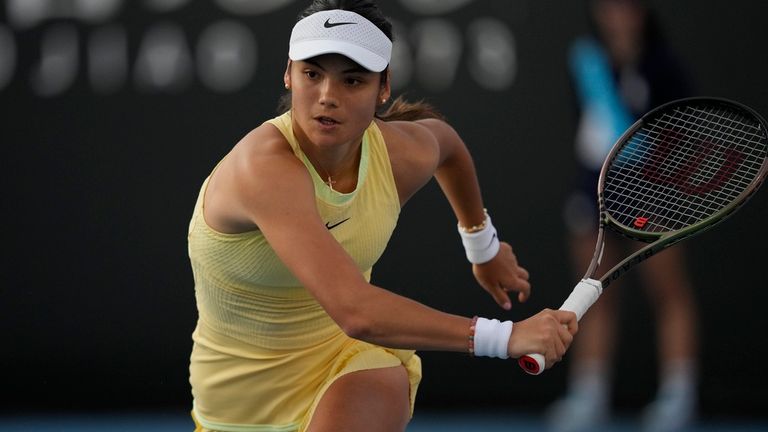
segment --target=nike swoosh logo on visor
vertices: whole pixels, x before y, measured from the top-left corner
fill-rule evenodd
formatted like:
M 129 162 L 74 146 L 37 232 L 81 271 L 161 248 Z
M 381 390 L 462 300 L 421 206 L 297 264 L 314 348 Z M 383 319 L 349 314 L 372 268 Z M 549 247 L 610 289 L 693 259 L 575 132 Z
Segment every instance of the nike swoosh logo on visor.
M 358 24 L 354 22 L 344 22 L 330 23 L 330 18 L 325 21 L 324 26 L 326 28 L 330 28 L 338 26 L 347 25 Z
M 331 222 L 325 222 L 327 223 L 325 225 L 328 230 L 334 229 L 333 228 L 342 224 L 350 219 L 349 217 L 347 218 L 334 224 L 329 223 Z

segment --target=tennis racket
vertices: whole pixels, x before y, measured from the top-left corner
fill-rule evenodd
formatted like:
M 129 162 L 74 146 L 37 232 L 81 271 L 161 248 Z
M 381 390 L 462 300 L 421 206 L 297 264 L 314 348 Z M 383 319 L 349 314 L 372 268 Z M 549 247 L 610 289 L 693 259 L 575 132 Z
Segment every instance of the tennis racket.
M 635 266 L 664 249 L 711 228 L 731 215 L 745 203 L 761 185 L 768 171 L 768 142 L 765 119 L 749 107 L 729 100 L 713 98 L 690 98 L 670 102 L 651 111 L 636 122 L 616 142 L 602 166 L 598 185 L 599 227 L 595 252 L 584 277 L 576 286 L 560 309 L 575 312 L 579 321 L 607 286 Z M 606 226 L 625 236 L 648 244 L 626 258 L 597 279 L 595 274 L 601 260 Z M 545 360 L 541 354 L 529 354 L 519 358 L 519 364 L 528 374 L 538 375 L 544 370 Z

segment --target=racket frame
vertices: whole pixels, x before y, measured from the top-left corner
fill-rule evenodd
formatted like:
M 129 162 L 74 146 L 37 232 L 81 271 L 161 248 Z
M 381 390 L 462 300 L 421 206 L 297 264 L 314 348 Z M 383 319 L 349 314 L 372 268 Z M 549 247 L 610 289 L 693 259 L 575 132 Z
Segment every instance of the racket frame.
M 606 158 L 601 169 L 597 190 L 598 194 L 599 222 L 595 252 L 584 277 L 575 287 L 560 309 L 574 311 L 579 320 L 602 293 L 603 289 L 634 267 L 659 252 L 681 241 L 710 229 L 730 216 L 750 199 L 759 188 L 768 174 L 768 157 L 764 158 L 756 176 L 742 192 L 724 207 L 708 217 L 678 230 L 662 232 L 647 232 L 631 228 L 619 222 L 609 214 L 605 203 L 604 190 L 606 175 L 614 160 L 633 135 L 652 118 L 676 105 L 691 105 L 698 102 L 722 104 L 750 114 L 759 124 L 764 136 L 768 133 L 768 123 L 758 112 L 743 104 L 725 98 L 707 97 L 692 97 L 669 102 L 654 109 L 641 117 L 620 136 Z M 606 226 L 623 236 L 649 244 L 636 251 L 604 273 L 600 279 L 593 279 L 601 261 L 604 249 L 604 239 Z M 519 365 L 529 374 L 538 375 L 544 370 L 545 362 L 543 355 L 536 353 L 522 356 L 518 360 Z
M 756 119 L 762 129 L 768 133 L 768 123 L 758 112 L 743 104 L 725 98 L 707 97 L 691 97 L 668 102 L 652 110 L 644 115 L 622 134 L 611 149 L 602 166 L 599 178 L 597 190 L 600 219 L 595 253 L 584 277 L 585 279 L 593 278 L 599 266 L 604 246 L 604 232 L 606 226 L 615 232 L 625 237 L 650 244 L 636 251 L 607 271 L 599 279 L 604 289 L 632 268 L 661 251 L 681 241 L 710 229 L 730 216 L 750 199 L 763 183 L 768 173 L 768 158 L 764 159 L 757 175 L 742 192 L 722 209 L 704 219 L 679 230 L 663 232 L 646 232 L 629 227 L 619 222 L 610 215 L 606 207 L 604 193 L 606 176 L 614 160 L 633 135 L 660 112 L 666 111 L 675 106 L 694 104 L 698 102 L 715 103 L 745 111 Z

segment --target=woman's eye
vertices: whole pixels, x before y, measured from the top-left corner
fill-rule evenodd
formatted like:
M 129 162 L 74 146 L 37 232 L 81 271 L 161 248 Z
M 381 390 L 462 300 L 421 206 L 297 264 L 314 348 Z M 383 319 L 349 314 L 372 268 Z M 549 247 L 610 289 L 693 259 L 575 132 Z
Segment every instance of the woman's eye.
M 308 78 L 313 79 L 318 77 L 318 73 L 314 71 L 306 71 L 305 73 Z
M 357 85 L 361 83 L 362 82 L 358 79 L 354 78 L 348 78 L 347 77 L 346 82 L 348 85 Z

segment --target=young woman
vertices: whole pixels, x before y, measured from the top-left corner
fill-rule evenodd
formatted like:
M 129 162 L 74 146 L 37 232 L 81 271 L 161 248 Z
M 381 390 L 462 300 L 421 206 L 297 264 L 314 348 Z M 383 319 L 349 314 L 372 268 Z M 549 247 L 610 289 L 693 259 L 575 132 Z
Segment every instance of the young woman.
M 426 105 L 396 101 L 381 118 L 375 113 L 390 97 L 391 26 L 372 1 L 317 0 L 305 10 L 293 29 L 283 84 L 290 90 L 290 109 L 247 134 L 217 166 L 203 184 L 190 225 L 189 246 L 199 312 L 190 369 L 197 430 L 246 431 L 402 431 L 410 418 L 421 373 L 415 350 L 442 350 L 505 358 L 536 351 L 545 354 L 548 368 L 562 357 L 578 327 L 573 313 L 547 310 L 519 323 L 458 316 L 440 312 L 369 283 L 371 268 L 382 253 L 395 226 L 401 206 L 434 175 L 455 211 L 462 240 L 478 282 L 505 310 L 511 308 L 510 291 L 522 302 L 531 294 L 527 271 L 519 266 L 510 245 L 499 240 L 483 204 L 471 156 L 458 134 Z

